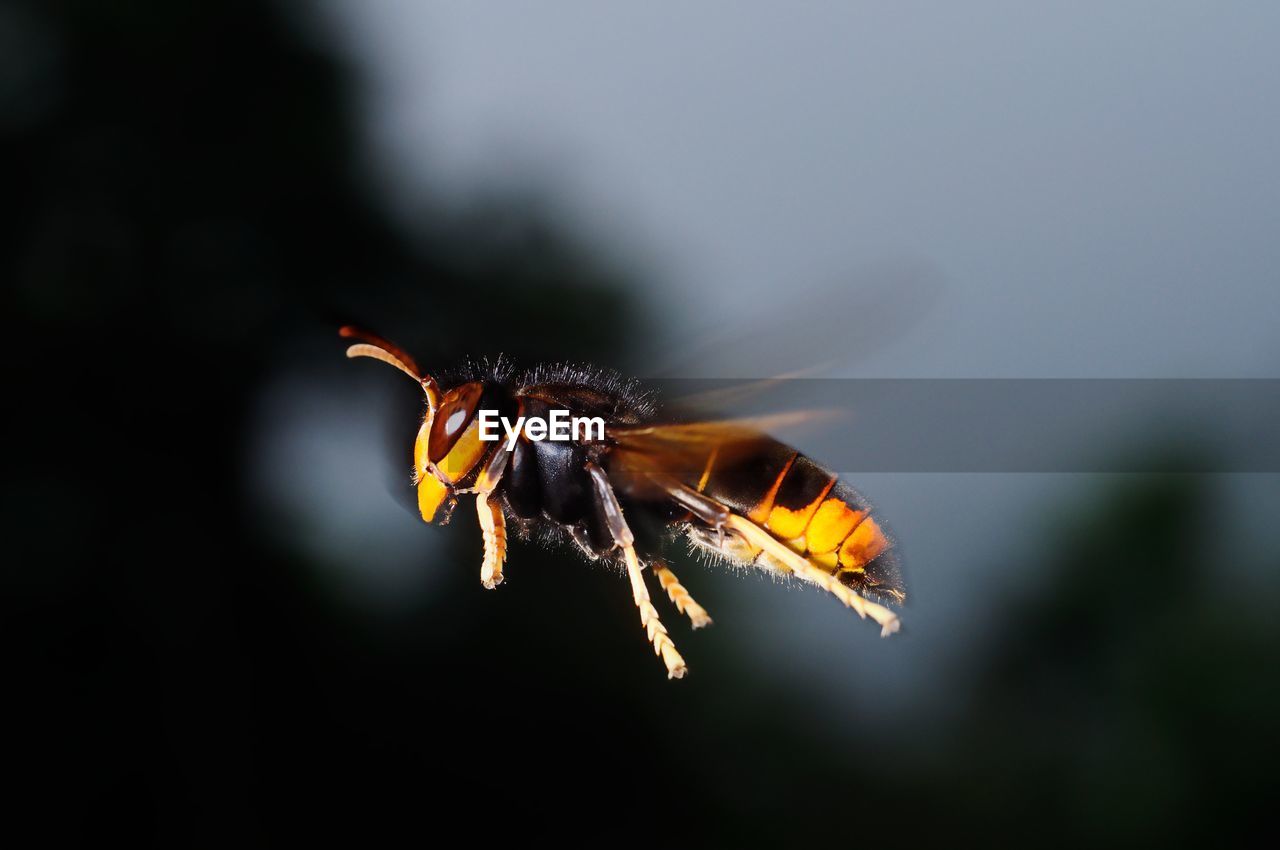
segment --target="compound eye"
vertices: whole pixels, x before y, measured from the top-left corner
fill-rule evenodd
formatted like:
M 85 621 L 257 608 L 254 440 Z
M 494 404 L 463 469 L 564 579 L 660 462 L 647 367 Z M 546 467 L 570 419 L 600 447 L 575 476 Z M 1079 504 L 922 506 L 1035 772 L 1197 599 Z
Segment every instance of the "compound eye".
M 431 462 L 437 463 L 447 455 L 475 416 L 484 387 L 479 383 L 469 383 L 453 389 L 445 394 L 435 414 L 429 435 L 428 456 Z

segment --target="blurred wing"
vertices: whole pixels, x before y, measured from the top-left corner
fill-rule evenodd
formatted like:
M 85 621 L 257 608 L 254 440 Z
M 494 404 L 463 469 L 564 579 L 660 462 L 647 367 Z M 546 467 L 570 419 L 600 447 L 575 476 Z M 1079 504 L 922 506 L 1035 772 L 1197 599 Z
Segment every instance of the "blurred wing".
M 670 309 L 680 317 L 662 325 L 667 337 L 654 337 L 652 347 L 627 370 L 648 380 L 669 381 L 736 378 L 754 381 L 766 376 L 815 376 L 820 373 L 838 372 L 902 339 L 930 310 L 944 290 L 938 274 L 930 268 L 916 263 L 887 263 L 835 275 L 826 283 L 782 282 L 774 291 L 750 297 L 724 295 L 733 302 L 720 311 L 707 311 L 704 305 L 672 303 Z M 749 304 L 749 313 L 738 310 L 736 316 L 727 308 Z
M 810 410 L 750 418 L 682 423 L 611 426 L 605 435 L 613 445 L 613 470 L 625 474 L 645 476 L 663 475 L 674 477 L 683 482 L 694 483 L 713 463 L 720 465 L 730 464 L 759 452 L 761 448 L 779 442 L 765 432 L 835 419 L 833 412 Z
M 925 267 L 884 265 L 844 275 L 826 285 L 790 286 L 773 293 L 773 300 L 745 299 L 752 307 L 750 316 L 736 320 L 721 314 L 681 313 L 689 319 L 667 323 L 668 338 L 655 340 L 647 358 L 630 371 L 648 377 L 646 382 L 662 401 L 670 419 L 685 421 L 714 421 L 832 403 L 820 394 L 831 388 L 822 381 L 803 380 L 837 376 L 857 362 L 901 339 L 928 312 L 943 290 L 938 277 Z M 693 324 L 701 316 L 706 324 L 700 328 Z
M 666 408 L 677 417 L 683 419 L 725 419 L 723 411 L 752 406 L 767 398 L 770 391 L 779 389 L 788 381 L 815 376 L 828 368 L 830 364 L 820 364 L 804 369 L 799 369 L 772 377 L 750 380 L 727 380 L 678 382 L 669 398 L 665 403 Z M 767 423 L 761 426 L 761 430 L 767 429 Z M 785 424 L 774 427 L 785 427 Z

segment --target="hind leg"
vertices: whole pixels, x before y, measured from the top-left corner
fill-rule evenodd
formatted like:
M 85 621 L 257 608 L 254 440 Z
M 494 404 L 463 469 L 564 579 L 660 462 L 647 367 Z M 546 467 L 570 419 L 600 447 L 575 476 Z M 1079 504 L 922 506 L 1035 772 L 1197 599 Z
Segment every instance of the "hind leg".
M 819 586 L 831 593 L 861 617 L 869 617 L 881 625 L 881 636 L 887 636 L 900 630 L 900 622 L 896 614 L 887 608 L 862 597 L 827 572 L 814 566 L 805 558 L 790 549 L 754 523 L 735 514 L 730 516 L 725 525 L 787 567 L 799 578 Z
M 803 580 L 825 589 L 863 618 L 870 617 L 880 625 L 882 637 L 898 632 L 900 623 L 896 614 L 888 608 L 865 599 L 827 572 L 812 564 L 808 559 L 792 550 L 759 525 L 746 518 L 733 513 L 725 506 L 701 493 L 671 479 L 659 479 L 659 484 L 667 490 L 673 500 L 691 511 L 706 524 L 717 531 L 729 530 L 734 532 L 751 547 L 769 555 L 773 562 Z

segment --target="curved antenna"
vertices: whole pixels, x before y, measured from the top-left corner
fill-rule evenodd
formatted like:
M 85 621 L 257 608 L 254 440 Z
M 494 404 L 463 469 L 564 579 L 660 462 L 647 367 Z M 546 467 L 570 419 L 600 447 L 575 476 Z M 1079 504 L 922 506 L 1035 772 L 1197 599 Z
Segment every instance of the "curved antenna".
M 361 343 L 350 346 L 346 353 L 347 358 L 366 357 L 378 360 L 393 366 L 403 372 L 417 382 L 421 382 L 422 378 L 411 368 L 390 352 L 374 345 Z
M 403 349 L 376 335 L 351 326 L 344 326 L 339 329 L 339 335 L 345 338 L 361 339 L 366 341 L 349 346 L 346 352 L 347 358 L 367 357 L 389 364 L 406 374 L 421 386 L 427 398 L 429 406 L 433 414 L 440 402 L 440 388 L 434 378 L 428 375 L 422 375 L 415 361 Z
M 396 345 L 377 335 L 351 325 L 340 327 L 339 332 L 340 337 L 361 340 L 383 350 L 400 363 L 391 363 L 414 377 L 416 381 L 420 379 L 421 371 L 412 356 Z M 353 356 L 370 356 L 362 354 Z

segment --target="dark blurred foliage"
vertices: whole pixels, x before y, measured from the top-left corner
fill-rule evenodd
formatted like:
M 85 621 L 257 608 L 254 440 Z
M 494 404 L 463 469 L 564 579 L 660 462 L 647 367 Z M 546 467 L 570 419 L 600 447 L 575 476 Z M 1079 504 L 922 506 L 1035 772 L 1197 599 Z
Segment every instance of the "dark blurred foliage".
M 10 736 L 21 750 L 8 766 L 45 841 L 126 836 L 165 845 L 287 844 L 321 838 L 426 841 L 459 830 L 486 839 L 550 836 L 675 844 L 894 844 L 909 839 L 984 841 L 1015 835 L 1050 845 L 1099 840 L 1218 844 L 1261 828 L 1274 785 L 1277 639 L 1272 598 L 1238 604 L 1213 582 L 1220 549 L 1209 480 L 1150 478 L 1103 498 L 1045 541 L 1045 562 L 1024 566 L 1051 577 L 1035 598 L 1007 600 L 1008 615 L 981 651 L 948 723 L 902 740 L 858 716 L 823 717 L 795 696 L 763 687 L 746 657 L 712 633 L 699 643 L 694 677 L 672 686 L 643 649 L 628 595 L 609 574 L 525 546 L 519 569 L 539 579 L 487 595 L 475 579 L 476 541 L 451 543 L 469 567 L 443 571 L 438 601 L 388 621 L 353 613 L 319 588 L 306 558 L 266 539 L 245 495 L 249 409 L 270 369 L 304 351 L 340 358 L 334 326 L 355 319 L 430 357 L 459 352 L 615 362 L 648 325 L 628 297 L 634 282 L 528 205 L 495 203 L 462 212 L 425 206 L 408 234 L 391 223 L 361 170 L 352 75 L 302 25 L 269 4 L 33 2 L 0 8 L 0 168 L 4 215 L 0 253 L 9 330 L 6 600 L 11 600 Z
M 1263 832 L 1267 805 L 1276 789 L 1268 767 L 1280 753 L 1275 719 L 1280 708 L 1280 687 L 1271 672 L 1280 661 L 1280 625 L 1275 618 L 1274 582 L 1257 596 L 1230 586 L 1229 544 L 1217 534 L 1223 526 L 1213 479 L 1168 475 L 1129 479 L 1096 503 L 1081 508 L 1045 537 L 1045 562 L 1028 565 L 1053 577 L 1038 599 L 1019 600 L 996 632 L 955 735 L 933 754 L 934 793 L 952 799 L 959 826 L 981 823 L 1022 835 L 1026 840 L 1070 844 L 1096 841 L 1217 844 Z

